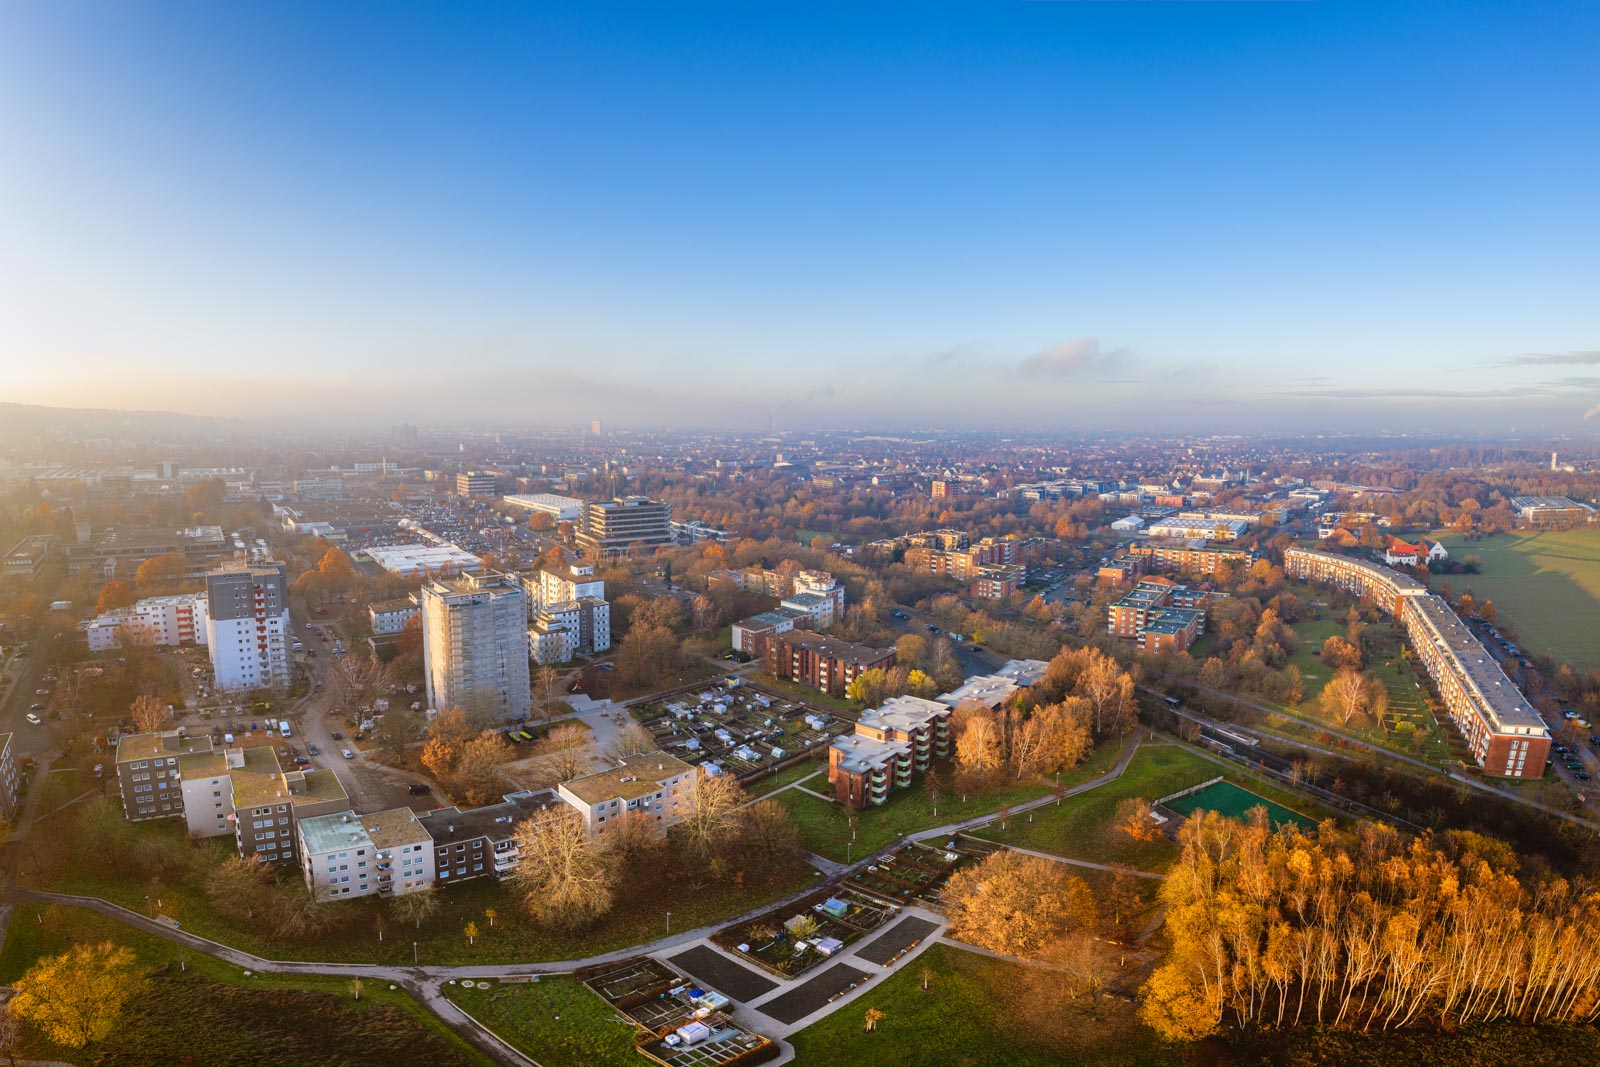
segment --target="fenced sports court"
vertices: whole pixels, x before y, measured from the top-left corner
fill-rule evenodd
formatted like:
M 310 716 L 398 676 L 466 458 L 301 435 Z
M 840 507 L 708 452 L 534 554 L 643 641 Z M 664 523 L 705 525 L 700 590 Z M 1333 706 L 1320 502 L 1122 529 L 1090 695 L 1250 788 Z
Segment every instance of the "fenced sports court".
M 1294 822 L 1306 830 L 1315 829 L 1316 821 L 1225 780 L 1218 779 L 1199 788 L 1165 800 L 1161 805 L 1181 816 L 1187 816 L 1196 810 L 1210 810 L 1229 817 L 1242 819 L 1249 810 L 1257 806 L 1266 808 L 1269 822 L 1275 827 Z

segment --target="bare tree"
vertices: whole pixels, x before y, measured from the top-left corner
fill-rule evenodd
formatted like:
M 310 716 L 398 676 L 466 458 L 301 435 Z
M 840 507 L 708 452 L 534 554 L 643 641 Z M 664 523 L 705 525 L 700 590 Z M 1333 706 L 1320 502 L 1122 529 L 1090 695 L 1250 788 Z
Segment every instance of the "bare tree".
M 552 774 L 560 781 L 568 781 L 579 776 L 586 767 L 587 760 L 586 755 L 591 739 L 591 732 L 573 723 L 556 727 L 550 731 L 540 749 Z
M 439 910 L 441 906 L 437 890 L 431 885 L 394 898 L 392 906 L 397 919 L 402 922 L 413 922 L 415 929 L 420 929 L 422 922 L 433 917 Z
M 153 695 L 146 693 L 139 696 L 134 700 L 130 708 L 130 715 L 136 731 L 140 733 L 154 733 L 173 729 L 175 724 L 170 706 Z
M 601 855 L 576 811 L 560 806 L 518 823 L 513 835 L 520 853 L 520 863 L 507 879 L 536 923 L 559 929 L 579 929 L 606 914 L 612 906 L 614 876 L 611 864 Z
M 746 794 L 732 775 L 713 775 L 697 767 L 683 787 L 677 801 L 679 823 L 693 850 L 702 856 L 709 855 L 734 823 L 737 810 L 746 799 Z
M 605 747 L 602 752 L 603 758 L 612 763 L 619 763 L 626 757 L 657 750 L 658 746 L 649 731 L 639 724 L 630 722 L 620 727 L 616 735 Z

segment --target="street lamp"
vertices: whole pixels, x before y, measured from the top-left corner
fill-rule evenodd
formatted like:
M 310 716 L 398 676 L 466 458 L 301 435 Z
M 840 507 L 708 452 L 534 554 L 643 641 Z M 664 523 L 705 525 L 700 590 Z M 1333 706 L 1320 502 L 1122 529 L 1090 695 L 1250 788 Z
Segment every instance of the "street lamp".
M 847 867 L 852 860 L 853 850 L 853 841 L 851 842 L 847 842 Z
M 670 930 L 671 910 L 666 910 L 666 934 L 670 937 Z
M 414 965 L 418 964 L 418 942 L 414 940 L 413 945 Z

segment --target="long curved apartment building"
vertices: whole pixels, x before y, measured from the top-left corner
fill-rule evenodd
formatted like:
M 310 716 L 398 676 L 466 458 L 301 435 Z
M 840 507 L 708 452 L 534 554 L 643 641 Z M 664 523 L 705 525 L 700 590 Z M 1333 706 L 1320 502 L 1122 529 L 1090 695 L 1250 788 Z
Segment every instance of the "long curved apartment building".
M 1338 587 L 1375 602 L 1402 621 L 1417 657 L 1426 667 L 1440 695 L 1479 765 L 1490 774 L 1516 778 L 1542 776 L 1552 740 L 1545 722 L 1488 651 L 1445 600 L 1408 575 L 1362 559 L 1291 547 L 1284 552 L 1285 572 L 1294 577 Z

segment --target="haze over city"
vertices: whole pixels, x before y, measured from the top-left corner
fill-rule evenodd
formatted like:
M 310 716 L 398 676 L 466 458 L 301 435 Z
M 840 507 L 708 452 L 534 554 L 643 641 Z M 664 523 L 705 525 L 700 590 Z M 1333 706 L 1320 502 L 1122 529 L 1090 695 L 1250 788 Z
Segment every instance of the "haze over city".
M 449 418 L 753 429 L 796 427 L 1256 430 L 1593 433 L 1600 394 L 1600 303 L 1596 298 L 1600 10 L 1586 3 L 1305 3 L 402 5 L 8 4 L 0 15 L 0 291 L 6 401 L 263 417 Z

